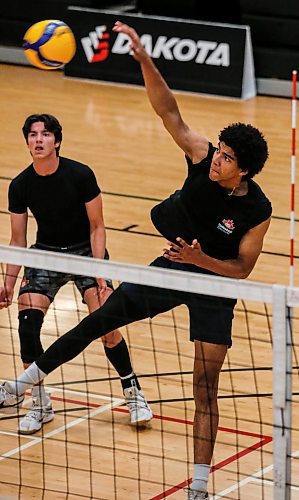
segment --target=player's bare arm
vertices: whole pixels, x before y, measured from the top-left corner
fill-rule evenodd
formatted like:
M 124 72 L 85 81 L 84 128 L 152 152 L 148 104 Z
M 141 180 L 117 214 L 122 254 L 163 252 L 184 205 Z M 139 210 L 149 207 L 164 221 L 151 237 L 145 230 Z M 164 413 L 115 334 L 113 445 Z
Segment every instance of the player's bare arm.
M 223 276 L 240 279 L 247 278 L 253 269 L 260 254 L 262 249 L 264 237 L 268 229 L 271 220 L 270 218 L 250 230 L 243 236 L 239 246 L 239 254 L 237 259 L 220 260 L 210 257 L 203 252 L 199 243 L 197 240 L 193 240 L 192 244 L 188 245 L 182 238 L 177 237 L 177 243 L 169 242 L 170 248 L 163 249 L 163 253 L 164 257 L 172 261 L 193 264 L 211 271 Z
M 127 35 L 131 40 L 131 47 L 134 58 L 140 63 L 145 85 L 150 102 L 154 110 L 161 118 L 165 127 L 177 144 L 194 163 L 197 163 L 207 156 L 208 150 L 208 142 L 206 138 L 191 130 L 183 120 L 180 113 L 175 97 L 143 46 L 138 35 L 134 29 L 127 25 L 117 21 L 114 26 L 113 30 Z
M 27 247 L 27 225 L 28 217 L 27 213 L 20 214 L 10 213 L 11 231 L 11 239 L 9 244 L 14 246 Z M 21 266 L 19 266 L 8 264 L 6 270 L 4 286 L 0 288 L 0 309 L 10 306 L 12 302 L 14 290 L 15 285 L 17 277 L 19 273 Z
M 88 217 L 90 225 L 90 238 L 93 257 L 103 259 L 105 254 L 106 242 L 106 232 L 104 224 L 103 211 L 103 207 L 102 198 L 100 194 L 96 198 L 85 204 Z M 105 292 L 107 287 L 105 279 L 99 277 L 98 281 L 100 288 L 101 293 Z

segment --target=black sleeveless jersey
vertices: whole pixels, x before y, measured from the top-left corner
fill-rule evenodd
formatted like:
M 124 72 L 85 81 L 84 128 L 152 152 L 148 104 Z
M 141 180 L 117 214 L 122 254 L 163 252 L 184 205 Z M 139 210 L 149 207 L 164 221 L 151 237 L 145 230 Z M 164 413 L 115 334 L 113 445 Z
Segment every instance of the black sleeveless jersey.
M 220 260 L 233 259 L 238 257 L 240 241 L 245 234 L 252 228 L 269 218 L 272 212 L 271 204 L 261 189 L 252 179 L 248 179 L 248 191 L 246 195 L 240 196 L 229 196 L 226 190 L 216 182 L 209 179 L 209 170 L 215 149 L 210 143 L 207 157 L 198 164 L 192 164 L 191 160 L 186 157 L 188 168 L 188 175 L 181 189 L 172 194 L 169 198 L 153 208 L 151 213 L 152 221 L 157 230 L 168 240 L 175 242 L 176 237 L 182 237 L 189 245 L 195 237 L 201 245 L 203 252 L 212 257 Z M 193 271 L 208 272 L 202 269 L 192 265 Z
M 58 168 L 53 174 L 42 176 L 36 173 L 32 164 L 11 181 L 9 188 L 9 212 L 21 214 L 30 209 L 37 223 L 37 242 L 47 245 L 66 247 L 90 240 L 90 226 L 86 210 L 85 203 L 94 199 L 100 192 L 94 173 L 89 167 L 73 160 L 60 157 Z

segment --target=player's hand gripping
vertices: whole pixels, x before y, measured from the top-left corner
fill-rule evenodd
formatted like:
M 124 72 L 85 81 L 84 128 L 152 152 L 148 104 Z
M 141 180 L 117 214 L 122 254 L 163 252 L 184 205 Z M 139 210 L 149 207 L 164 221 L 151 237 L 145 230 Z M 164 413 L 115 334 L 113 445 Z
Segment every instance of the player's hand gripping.
M 97 278 L 98 288 L 99 299 L 103 299 L 106 291 L 107 289 L 107 284 L 105 279 L 103 278 Z
M 199 243 L 196 238 L 193 240 L 191 245 L 187 244 L 182 238 L 178 237 L 175 241 L 178 243 L 168 242 L 169 248 L 163 248 L 163 256 L 169 260 L 175 262 L 179 262 L 197 265 L 198 267 L 201 263 L 201 258 L 204 254 Z
M 146 59 L 150 57 L 149 56 L 141 43 L 140 38 L 134 29 L 127 25 L 119 21 L 117 21 L 113 27 L 113 31 L 125 34 L 130 38 L 131 42 L 131 48 L 133 55 L 134 58 L 139 62 L 141 62 Z
M 0 309 L 9 307 L 11 304 L 12 303 L 14 290 L 8 288 L 4 286 L 2 287 L 0 287 Z

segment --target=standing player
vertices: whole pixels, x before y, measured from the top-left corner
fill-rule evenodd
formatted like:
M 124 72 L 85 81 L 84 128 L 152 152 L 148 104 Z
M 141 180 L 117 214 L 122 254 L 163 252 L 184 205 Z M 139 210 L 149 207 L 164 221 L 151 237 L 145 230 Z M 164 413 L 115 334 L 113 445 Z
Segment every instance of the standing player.
M 23 133 L 33 160 L 32 164 L 18 175 L 11 183 L 9 189 L 9 207 L 11 223 L 11 245 L 27 247 L 27 233 L 28 207 L 37 221 L 37 236 L 34 248 L 108 259 L 108 253 L 105 246 L 106 236 L 103 217 L 101 193 L 94 174 L 88 166 L 60 156 L 59 151 L 62 139 L 62 128 L 57 119 L 49 114 L 38 114 L 27 117 L 23 127 Z M 18 303 L 19 335 L 22 361 L 26 369 L 43 351 L 40 336 L 44 317 L 58 290 L 69 281 L 73 280 L 90 312 L 94 311 L 103 304 L 113 291 L 112 281 L 101 278 L 96 279 L 30 268 L 26 268 L 20 288 Z M 126 402 L 130 412 L 131 423 L 135 424 L 150 420 L 152 416 L 132 367 L 126 343 L 118 330 L 114 330 L 103 338 L 104 348 L 108 358 L 120 376 Z M 50 397 L 45 391 L 44 386 L 40 384 L 33 387 L 32 394 L 32 407 L 25 417 L 19 421 L 18 428 L 20 433 L 31 434 L 41 429 L 42 424 L 49 422 L 54 418 Z M 13 300 L 14 289 L 20 266 L 7 265 L 4 287 L 0 289 L 0 308 L 8 307 Z
M 154 110 L 161 118 L 166 129 L 186 155 L 188 174 L 182 187 L 152 210 L 152 219 L 155 226 L 169 242 L 169 247 L 150 265 L 158 267 L 214 274 L 235 278 L 246 278 L 254 267 L 262 249 L 263 240 L 269 226 L 271 214 L 271 204 L 252 177 L 261 171 L 268 156 L 267 144 L 259 130 L 252 126 L 241 123 L 229 125 L 220 132 L 218 144 L 216 148 L 204 137 L 192 131 L 182 118 L 174 96 L 142 45 L 134 29 L 117 21 L 114 30 L 126 34 L 131 40 L 133 55 L 141 66 L 148 96 Z M 3 382 L 0 393 L 0 406 L 5 413 L 22 404 L 23 394 L 28 386 L 41 380 L 53 370 L 79 353 L 93 340 L 120 326 L 166 311 L 180 304 L 187 304 L 190 317 L 190 337 L 194 344 L 195 355 L 193 380 L 195 405 L 194 428 L 194 469 L 193 480 L 188 491 L 188 499 L 199 500 L 208 498 L 207 487 L 211 461 L 218 427 L 218 413 L 217 396 L 219 375 L 228 349 L 231 345 L 231 330 L 235 300 L 218 297 L 212 297 L 145 286 L 123 283 L 109 298 L 103 307 L 84 319 L 81 323 L 52 344 L 50 348 L 13 383 Z

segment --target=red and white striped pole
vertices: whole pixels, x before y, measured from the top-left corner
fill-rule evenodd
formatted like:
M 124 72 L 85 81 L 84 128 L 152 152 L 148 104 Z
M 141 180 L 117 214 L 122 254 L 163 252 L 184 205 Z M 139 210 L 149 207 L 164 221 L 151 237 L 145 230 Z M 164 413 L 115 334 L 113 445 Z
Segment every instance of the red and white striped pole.
M 295 226 L 295 188 L 296 166 L 296 122 L 297 100 L 297 71 L 293 69 L 292 76 L 292 142 L 291 165 L 291 200 L 290 223 L 290 264 L 289 285 L 294 287 L 294 248 Z

